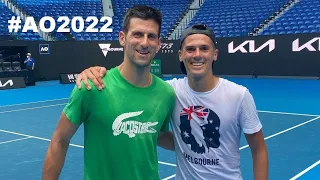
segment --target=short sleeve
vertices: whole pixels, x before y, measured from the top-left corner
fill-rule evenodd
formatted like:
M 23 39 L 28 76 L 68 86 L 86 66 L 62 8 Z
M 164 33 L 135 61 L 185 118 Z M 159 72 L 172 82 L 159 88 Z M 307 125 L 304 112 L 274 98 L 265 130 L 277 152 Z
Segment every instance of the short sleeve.
M 240 105 L 239 112 L 239 119 L 240 125 L 244 133 L 249 134 L 253 134 L 261 130 L 262 126 L 262 125 L 258 116 L 255 103 L 253 98 L 251 94 L 247 89 L 246 91 L 242 101 Z
M 64 107 L 63 111 L 66 116 L 69 120 L 71 122 L 76 125 L 81 125 L 86 119 L 88 115 L 89 110 L 87 104 L 86 99 L 88 99 L 87 93 L 88 95 L 88 93 L 86 88 L 82 88 L 79 90 L 76 85 L 73 89 L 68 102 L 66 106 Z
M 172 79 L 164 81 L 170 85 L 170 86 L 174 87 L 175 83 L 179 80 L 176 78 L 174 78 Z

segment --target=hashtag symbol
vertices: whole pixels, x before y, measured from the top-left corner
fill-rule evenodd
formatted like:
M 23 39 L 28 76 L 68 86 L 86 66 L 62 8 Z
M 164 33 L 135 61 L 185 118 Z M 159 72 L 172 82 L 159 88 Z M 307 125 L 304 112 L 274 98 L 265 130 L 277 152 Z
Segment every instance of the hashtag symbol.
M 19 29 L 21 29 L 21 20 L 19 15 L 17 18 L 14 16 L 12 16 L 11 20 L 8 20 L 8 28 L 9 32 L 14 32 L 12 31 L 17 32 L 18 32 Z

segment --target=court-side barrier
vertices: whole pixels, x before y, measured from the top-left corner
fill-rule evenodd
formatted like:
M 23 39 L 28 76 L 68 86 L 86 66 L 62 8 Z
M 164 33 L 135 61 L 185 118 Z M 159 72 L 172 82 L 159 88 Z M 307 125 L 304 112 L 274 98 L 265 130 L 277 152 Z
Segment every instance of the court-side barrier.
M 218 74 L 229 75 L 250 75 L 254 74 L 259 76 L 301 76 L 318 77 L 320 74 L 320 34 L 296 34 L 294 35 L 261 36 L 253 37 L 227 38 L 218 40 L 219 56 L 216 66 L 215 72 Z
M 78 75 L 78 73 L 64 73 L 60 74 L 60 83 L 63 84 L 71 84 L 75 83 Z
M 23 77 L 10 77 L 8 78 L 0 78 L 0 90 L 11 89 L 21 88 L 25 88 L 26 86 L 25 82 Z
M 218 59 L 214 66 L 214 72 L 218 75 L 246 75 L 269 76 L 293 76 L 316 77 L 320 76 L 320 34 L 295 34 L 293 35 L 282 35 L 229 38 L 217 38 L 219 53 Z M 106 67 L 109 69 L 119 65 L 123 59 L 123 50 L 118 41 L 99 41 L 77 42 L 73 41 L 59 42 L 45 42 L 7 41 L 0 41 L 0 46 L 20 47 L 25 46 L 28 52 L 31 52 L 36 62 L 35 69 L 35 76 L 37 80 L 57 80 L 61 79 L 61 74 L 79 73 L 84 69 L 88 67 L 97 65 Z M 180 70 L 178 54 L 179 48 L 179 41 L 175 41 L 163 40 L 159 51 L 153 61 L 152 72 L 156 73 L 161 76 L 169 74 L 176 75 L 182 74 Z

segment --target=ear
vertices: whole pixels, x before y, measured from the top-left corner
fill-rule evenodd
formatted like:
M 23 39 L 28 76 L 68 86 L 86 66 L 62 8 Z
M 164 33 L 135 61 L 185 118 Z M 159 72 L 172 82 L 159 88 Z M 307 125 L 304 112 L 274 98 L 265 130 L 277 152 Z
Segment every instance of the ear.
M 125 33 L 122 31 L 120 31 L 119 34 L 119 42 L 121 46 L 125 46 Z
M 214 56 L 213 60 L 216 61 L 218 57 L 219 50 L 217 49 L 215 49 L 214 52 L 213 58 Z
M 178 52 L 179 57 L 179 61 L 182 62 L 183 62 L 182 53 L 182 51 L 180 49 Z
M 160 51 L 161 45 L 161 39 L 159 37 L 158 46 L 156 53 L 158 53 L 159 49 Z

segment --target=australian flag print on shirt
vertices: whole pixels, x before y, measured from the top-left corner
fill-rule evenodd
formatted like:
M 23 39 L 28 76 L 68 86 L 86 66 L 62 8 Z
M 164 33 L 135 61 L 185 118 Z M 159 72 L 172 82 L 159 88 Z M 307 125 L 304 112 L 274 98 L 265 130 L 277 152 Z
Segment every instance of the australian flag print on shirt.
M 211 110 L 205 107 L 201 106 L 191 106 L 183 109 L 180 113 L 180 125 L 181 135 L 183 142 L 190 145 L 192 151 L 199 154 L 208 153 L 210 148 L 218 148 L 220 145 L 219 137 L 220 138 L 219 130 L 220 126 L 220 120 L 217 114 Z

